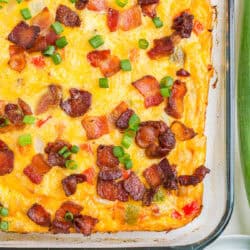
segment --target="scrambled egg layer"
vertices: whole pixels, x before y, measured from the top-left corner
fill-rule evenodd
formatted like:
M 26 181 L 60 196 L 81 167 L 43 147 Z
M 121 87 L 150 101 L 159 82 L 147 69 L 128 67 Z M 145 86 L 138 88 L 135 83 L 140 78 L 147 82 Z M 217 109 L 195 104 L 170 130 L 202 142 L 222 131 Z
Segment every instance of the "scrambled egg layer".
M 147 39 L 152 47 L 154 39 L 170 35 L 173 18 L 183 11 L 187 10 L 204 26 L 204 30 L 198 37 L 193 31 L 190 39 L 183 39 L 179 45 L 185 53 L 185 61 L 182 67 L 191 73 L 191 77 L 186 78 L 187 93 L 184 99 L 184 113 L 181 121 L 187 126 L 193 128 L 198 135 L 192 139 L 184 142 L 177 141 L 176 146 L 168 156 L 170 163 L 177 166 L 178 175 L 187 174 L 192 174 L 194 170 L 205 162 L 206 148 L 206 138 L 204 134 L 205 117 L 207 102 L 210 74 L 207 66 L 211 64 L 212 28 L 212 8 L 209 0 L 161 0 L 156 12 L 164 24 L 163 28 L 156 29 L 150 17 L 142 17 L 142 25 L 134 30 L 109 32 L 106 22 L 106 14 L 87 10 L 77 11 L 69 0 L 22 1 L 21 5 L 12 0 L 0 12 L 0 45 L 1 49 L 0 66 L 0 99 L 15 103 L 19 97 L 26 101 L 34 109 L 40 96 L 46 91 L 49 84 L 60 84 L 63 88 L 65 99 L 71 87 L 88 90 L 93 96 L 92 104 L 88 115 L 96 115 L 109 114 L 113 108 L 122 101 L 127 102 L 143 121 L 152 120 L 164 120 L 169 126 L 173 120 L 164 113 L 165 102 L 158 106 L 145 109 L 143 97 L 139 93 L 130 83 L 148 74 L 155 76 L 159 80 L 168 75 L 176 79 L 175 73 L 181 67 L 167 57 L 157 60 L 150 60 L 145 51 L 138 48 L 138 41 L 141 37 Z M 82 172 L 89 167 L 93 167 L 97 174 L 98 170 L 96 163 L 96 149 L 99 144 L 108 144 L 119 145 L 123 135 L 116 129 L 111 129 L 109 134 L 92 141 L 87 141 L 86 135 L 81 123 L 81 118 L 72 118 L 68 116 L 59 108 L 54 108 L 37 118 L 46 119 L 50 114 L 52 118 L 40 128 L 33 125 L 28 125 L 23 129 L 0 134 L 0 138 L 14 151 L 15 157 L 14 169 L 11 174 L 0 177 L 0 202 L 9 209 L 9 215 L 6 219 L 9 223 L 9 230 L 17 232 L 45 232 L 49 229 L 35 224 L 26 215 L 27 210 L 36 202 L 42 205 L 53 216 L 64 200 L 70 200 L 82 205 L 84 209 L 82 213 L 100 219 L 95 228 L 97 232 L 140 230 L 162 231 L 181 227 L 194 219 L 200 211 L 185 217 L 181 208 L 193 201 L 202 204 L 203 184 L 195 186 L 182 187 L 177 191 L 169 192 L 163 190 L 165 197 L 164 201 L 155 202 L 149 207 L 142 207 L 141 202 L 131 201 L 126 203 L 109 201 L 100 199 L 96 193 L 96 183 L 92 185 L 85 182 L 78 185 L 76 194 L 66 198 L 60 181 L 69 174 Z M 81 28 L 73 28 L 65 27 L 64 33 L 69 43 L 64 51 L 63 60 L 60 65 L 54 65 L 51 59 L 47 58 L 45 68 L 36 68 L 31 62 L 32 57 L 41 55 L 37 53 L 29 54 L 27 67 L 20 73 L 12 70 L 8 65 L 9 55 L 8 50 L 10 43 L 6 38 L 15 25 L 22 20 L 19 9 L 30 7 L 33 16 L 46 5 L 54 15 L 59 4 L 65 4 L 78 13 L 82 21 Z M 58 136 L 65 140 L 77 145 L 87 142 L 91 144 L 94 154 L 81 150 L 74 158 L 79 165 L 77 170 L 69 170 L 64 168 L 54 167 L 45 175 L 41 184 L 37 185 L 32 183 L 23 173 L 23 169 L 31 162 L 32 156 L 44 149 L 40 144 L 45 145 L 49 142 L 55 141 Z M 96 34 L 101 34 L 106 42 L 100 49 L 110 49 L 113 55 L 117 55 L 121 59 L 127 59 L 133 49 L 138 49 L 138 56 L 137 60 L 132 62 L 132 72 L 119 72 L 109 79 L 109 89 L 103 89 L 98 87 L 98 79 L 102 76 L 98 68 L 91 67 L 86 58 L 87 53 L 93 50 L 87 41 Z M 147 158 L 143 150 L 134 143 L 128 150 L 133 162 L 133 169 L 145 184 L 142 174 L 143 170 L 159 160 Z M 128 224 L 125 220 L 125 211 L 129 203 L 138 206 L 139 218 L 136 224 Z M 21 149 L 16 145 L 19 134 L 30 133 L 33 139 L 33 145 Z M 177 219 L 170 216 L 175 209 L 183 216 Z M 114 0 L 109 0 L 109 6 L 119 9 Z M 129 0 L 126 9 L 135 4 L 138 0 Z M 156 214 L 154 208 L 157 204 L 159 210 Z

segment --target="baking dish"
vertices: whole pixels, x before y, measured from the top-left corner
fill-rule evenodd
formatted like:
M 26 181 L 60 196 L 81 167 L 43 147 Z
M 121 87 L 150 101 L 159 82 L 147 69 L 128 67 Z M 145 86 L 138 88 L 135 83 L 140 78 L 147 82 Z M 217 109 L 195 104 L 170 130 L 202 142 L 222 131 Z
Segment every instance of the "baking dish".
M 214 41 L 213 58 L 214 66 L 217 72 L 219 80 L 218 86 L 214 89 L 211 88 L 209 96 L 209 103 L 207 113 L 207 120 L 206 133 L 208 140 L 207 163 L 212 172 L 205 182 L 204 207 L 201 216 L 185 227 L 168 233 L 163 232 L 159 233 L 153 232 L 141 232 L 109 234 L 95 234 L 90 237 L 83 237 L 77 234 L 73 235 L 29 234 L 22 234 L 4 233 L 0 234 L 0 246 L 15 247 L 37 247 L 39 241 L 39 247 L 136 247 L 155 246 L 174 247 L 178 249 L 182 248 L 201 248 L 217 237 L 222 231 L 229 219 L 232 210 L 233 196 L 232 176 L 233 148 L 233 138 L 232 134 L 233 128 L 233 94 L 231 93 L 232 85 L 231 80 L 232 68 L 229 67 L 230 63 L 230 55 L 232 55 L 232 46 L 230 52 L 229 40 L 231 34 L 229 31 L 229 14 L 232 9 L 232 1 L 221 1 L 215 0 L 211 3 L 217 6 L 218 13 L 217 24 L 214 30 Z

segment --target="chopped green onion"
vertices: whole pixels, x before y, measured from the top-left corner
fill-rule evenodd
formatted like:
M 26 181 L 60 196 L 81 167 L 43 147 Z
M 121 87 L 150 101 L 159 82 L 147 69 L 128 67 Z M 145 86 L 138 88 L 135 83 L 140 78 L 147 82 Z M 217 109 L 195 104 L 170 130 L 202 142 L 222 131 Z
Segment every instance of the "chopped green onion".
M 72 151 L 70 152 L 75 154 L 78 153 L 80 149 L 79 148 L 77 145 L 74 145 L 72 146 L 70 151 Z
M 49 45 L 43 52 L 44 55 L 47 56 L 52 56 L 54 54 L 55 50 L 55 46 L 51 45 Z
M 163 97 L 169 97 L 171 94 L 171 90 L 168 88 L 162 88 L 161 87 L 160 92 Z
M 56 46 L 59 48 L 64 48 L 68 43 L 68 42 L 65 36 L 62 37 L 56 40 Z
M 64 153 L 63 152 L 63 156 L 62 154 L 63 158 L 67 159 L 65 158 L 68 158 L 71 154 L 71 152 L 67 151 Z
M 64 29 L 61 23 L 57 21 L 51 25 L 52 29 L 56 32 L 55 33 L 59 35 L 60 34 L 64 31 Z
M 109 88 L 108 78 L 100 78 L 99 81 L 99 87 L 102 88 Z
M 20 13 L 21 11 L 21 14 L 25 20 L 31 19 L 32 17 L 30 10 L 27 8 L 23 8 L 25 9 L 21 9 Z
M 131 71 L 132 69 L 132 67 L 130 61 L 127 59 L 123 59 L 125 60 L 121 60 L 120 63 L 121 69 L 124 71 Z
M 173 85 L 174 81 L 172 77 L 168 76 L 167 76 L 163 78 L 162 78 L 160 82 L 160 86 L 161 88 L 170 87 Z
M 165 197 L 165 196 L 162 190 L 159 189 L 157 192 L 157 194 L 156 192 L 153 198 L 153 201 L 156 202 L 164 201 Z
M 116 0 L 116 4 L 121 7 L 125 7 L 127 5 L 128 1 L 129 0 Z
M 118 157 L 119 158 L 123 156 L 124 156 L 124 149 L 122 147 L 118 146 L 114 146 L 113 148 L 113 152 L 114 156 Z
M 20 4 L 22 1 L 23 0 L 15 0 L 18 1 L 16 2 Z
M 102 37 L 103 36 L 97 35 L 95 36 L 90 39 L 89 38 L 89 43 L 93 48 L 97 48 L 104 44 L 104 41 Z
M 74 160 L 67 160 L 65 164 L 66 168 L 73 170 L 77 169 L 78 165 L 77 164 Z
M 1 207 L 0 208 L 0 215 L 4 217 L 8 216 L 9 213 L 7 208 Z
M 130 117 L 129 122 L 129 128 L 135 131 L 137 131 L 139 127 L 140 121 L 140 119 L 138 115 L 134 114 Z
M 8 231 L 9 227 L 9 225 L 7 221 L 1 221 L 0 224 L 0 230 L 4 231 Z
M 125 164 L 126 161 L 130 159 L 130 155 L 127 153 L 123 153 L 125 154 L 121 157 L 119 157 L 119 162 L 123 164 Z
M 70 212 L 67 211 L 65 214 L 64 219 L 65 217 L 65 221 L 69 222 L 73 221 L 74 217 L 74 215 Z
M 76 0 L 70 0 L 71 3 L 76 3 Z
M 130 204 L 126 206 L 125 211 L 125 220 L 127 224 L 132 225 L 136 223 L 138 219 L 139 215 L 140 209 L 139 207 L 135 205 Z
M 163 24 L 162 20 L 158 17 L 154 17 L 152 20 L 156 28 L 160 28 L 164 25 Z
M 133 138 L 130 134 L 126 133 L 125 133 L 122 139 L 122 143 L 121 141 L 122 146 L 124 146 L 127 150 L 129 148 L 133 141 Z
M 23 119 L 23 123 L 28 124 L 34 124 L 36 119 L 34 116 L 29 115 L 25 115 Z
M 18 140 L 18 144 L 21 146 L 25 146 L 33 144 L 32 143 L 32 138 L 30 134 L 24 134 L 20 136 L 19 136 Z
M 139 44 L 139 48 L 143 49 L 147 49 L 149 45 L 149 42 L 145 39 L 139 39 L 138 46 Z
M 68 152 L 68 148 L 69 147 L 65 146 L 61 148 L 58 152 L 59 155 L 63 155 L 67 150 Z
M 10 1 L 8 0 L 0 0 L 0 3 L 8 3 Z
M 132 168 L 133 164 L 131 159 L 129 158 L 130 159 L 125 159 L 124 161 L 125 169 L 127 170 Z
M 55 65 L 57 65 L 61 63 L 62 61 L 61 55 L 58 53 L 54 53 L 51 57 Z

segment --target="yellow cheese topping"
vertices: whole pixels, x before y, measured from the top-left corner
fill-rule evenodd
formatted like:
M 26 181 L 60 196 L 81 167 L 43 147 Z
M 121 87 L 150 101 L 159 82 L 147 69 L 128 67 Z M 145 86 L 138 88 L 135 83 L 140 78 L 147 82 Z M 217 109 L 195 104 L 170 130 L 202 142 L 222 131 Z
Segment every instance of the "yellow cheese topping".
M 68 0 L 39 0 L 23 1 L 19 4 L 14 0 L 10 0 L 0 11 L 0 45 L 1 49 L 0 66 L 0 99 L 12 103 L 16 103 L 19 97 L 26 101 L 34 110 L 41 95 L 47 91 L 48 84 L 57 84 L 62 86 L 64 99 L 68 98 L 70 88 L 84 89 L 92 93 L 92 105 L 87 114 L 95 116 L 108 115 L 121 101 L 125 101 L 138 115 L 142 121 L 153 120 L 164 120 L 169 126 L 174 119 L 164 113 L 165 101 L 157 106 L 146 109 L 144 105 L 144 97 L 130 84 L 148 74 L 153 76 L 159 81 L 166 76 L 170 76 L 177 80 L 176 71 L 181 68 L 186 69 L 192 76 L 185 78 L 187 90 L 184 100 L 184 111 L 181 121 L 188 127 L 193 128 L 197 134 L 193 139 L 186 141 L 177 141 L 176 146 L 167 157 L 171 164 L 176 165 L 178 175 L 191 175 L 197 167 L 204 164 L 206 153 L 206 138 L 204 134 L 205 117 L 209 85 L 210 74 L 208 68 L 211 63 L 212 30 L 212 8 L 209 0 L 161 0 L 157 8 L 157 14 L 163 22 L 164 27 L 157 29 L 149 17 L 143 16 L 141 25 L 135 29 L 127 31 L 118 30 L 111 33 L 108 28 L 105 13 L 85 9 L 81 11 L 75 9 L 74 5 Z M 64 201 L 70 200 L 83 206 L 82 214 L 98 218 L 94 231 L 105 232 L 140 230 L 160 231 L 178 228 L 192 221 L 199 213 L 202 202 L 203 188 L 203 183 L 193 186 L 181 187 L 176 191 L 168 191 L 163 188 L 159 189 L 164 196 L 162 200 L 153 202 L 149 207 L 142 206 L 141 201 L 133 201 L 131 198 L 128 202 L 110 201 L 102 199 L 96 194 L 96 179 L 93 185 L 86 182 L 78 184 L 76 193 L 70 197 L 66 197 L 61 184 L 62 179 L 73 173 L 81 173 L 92 166 L 97 174 L 99 170 L 96 164 L 96 149 L 100 144 L 109 145 L 120 145 L 122 134 L 118 129 L 110 128 L 110 133 L 95 140 L 87 140 L 86 133 L 81 124 L 82 117 L 74 118 L 70 117 L 57 106 L 36 118 L 44 120 L 51 114 L 51 118 L 40 129 L 35 125 L 27 125 L 23 128 L 0 134 L 0 139 L 6 143 L 15 155 L 14 170 L 9 174 L 0 177 L 0 201 L 9 211 L 9 215 L 3 219 L 9 222 L 9 231 L 20 232 L 47 232 L 48 228 L 39 226 L 29 219 L 26 214 L 29 208 L 35 203 L 39 203 L 54 217 L 56 211 Z M 67 39 L 68 43 L 63 52 L 63 59 L 61 64 L 55 65 L 50 58 L 45 58 L 46 65 L 41 69 L 31 63 L 33 57 L 40 56 L 38 52 L 27 55 L 27 64 L 24 70 L 20 73 L 13 70 L 8 66 L 9 56 L 9 46 L 11 42 L 6 39 L 11 30 L 22 20 L 20 10 L 28 7 L 34 17 L 46 5 L 50 11 L 54 15 L 59 4 L 65 4 L 78 13 L 82 22 L 80 27 L 73 28 L 65 27 L 63 34 Z M 193 32 L 190 38 L 181 40 L 178 46 L 184 51 L 185 57 L 184 64 L 180 65 L 167 57 L 157 60 L 152 60 L 147 56 L 147 51 L 138 48 L 138 40 L 143 38 L 148 40 L 151 48 L 155 39 L 170 35 L 173 19 L 186 9 L 205 29 L 198 35 Z M 73 144 L 78 145 L 89 143 L 93 150 L 94 154 L 82 150 L 73 157 L 78 164 L 77 170 L 54 167 L 46 174 L 40 184 L 33 184 L 23 172 L 24 168 L 30 164 L 32 158 L 36 153 L 43 152 L 44 148 L 48 142 L 54 142 L 58 137 Z M 138 49 L 138 56 L 135 62 L 131 60 L 132 70 L 127 72 L 121 71 L 109 78 L 109 89 L 99 88 L 98 79 L 103 77 L 99 69 L 91 66 L 87 60 L 87 54 L 93 50 L 88 41 L 92 37 L 97 34 L 101 35 L 105 42 L 100 49 L 110 49 L 112 54 L 117 56 L 121 59 L 128 59 L 133 49 Z M 149 159 L 145 154 L 145 150 L 139 148 L 134 142 L 127 151 L 130 155 L 133 163 L 133 170 L 140 178 L 143 183 L 147 185 L 142 173 L 146 168 L 160 161 L 156 159 Z M 30 133 L 32 137 L 32 145 L 20 148 L 17 142 L 19 135 Z M 186 216 L 182 208 L 193 202 L 197 205 L 198 211 Z M 138 218 L 136 224 L 126 219 L 131 209 L 136 211 Z M 108 0 L 108 6 L 121 10 L 116 4 L 114 0 Z M 136 4 L 137 0 L 129 0 L 123 10 Z M 179 216 L 173 216 L 177 211 Z

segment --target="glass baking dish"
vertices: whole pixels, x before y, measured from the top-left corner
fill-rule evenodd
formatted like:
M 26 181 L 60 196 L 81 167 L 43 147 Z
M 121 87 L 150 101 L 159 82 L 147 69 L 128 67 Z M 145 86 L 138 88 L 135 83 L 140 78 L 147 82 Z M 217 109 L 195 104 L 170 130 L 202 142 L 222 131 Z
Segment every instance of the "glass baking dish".
M 211 170 L 211 174 L 205 179 L 204 202 L 204 207 L 200 216 L 188 225 L 180 229 L 168 232 L 123 232 L 115 234 L 94 234 L 88 238 L 78 234 L 65 235 L 35 234 L 0 233 L 0 247 L 65 247 L 76 248 L 101 247 L 105 248 L 114 247 L 162 247 L 174 249 L 202 249 L 214 240 L 222 233 L 230 218 L 233 207 L 233 180 L 234 146 L 234 95 L 233 78 L 234 74 L 233 31 L 233 14 L 234 4 L 233 0 L 210 0 L 217 10 L 215 25 L 213 32 L 214 37 L 213 54 L 213 63 L 218 79 L 218 85 L 214 88 L 210 87 L 206 126 L 207 144 L 207 160 L 206 164 Z

